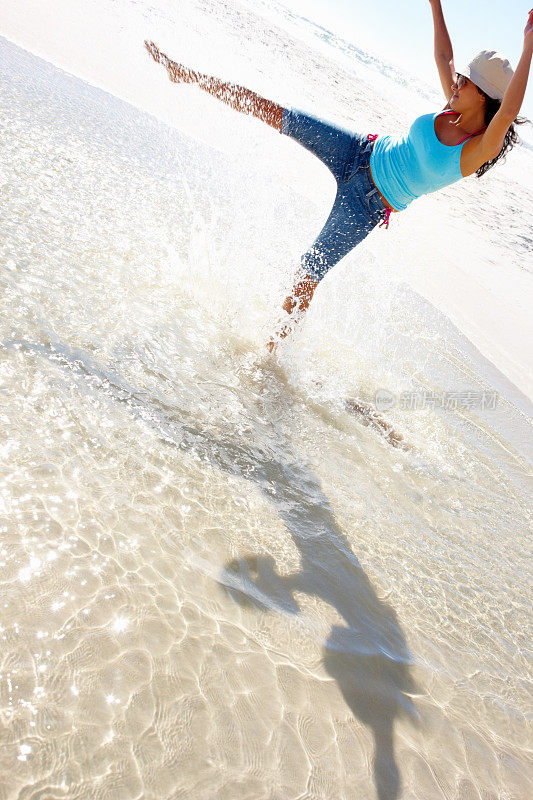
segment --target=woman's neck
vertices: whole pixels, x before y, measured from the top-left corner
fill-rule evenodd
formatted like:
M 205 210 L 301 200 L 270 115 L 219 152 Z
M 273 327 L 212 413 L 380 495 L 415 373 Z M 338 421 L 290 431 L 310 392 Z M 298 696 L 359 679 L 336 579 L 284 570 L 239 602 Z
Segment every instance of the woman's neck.
M 458 112 L 459 116 L 451 123 L 467 133 L 479 130 L 485 126 L 485 115 L 483 109 L 477 109 L 472 111 Z

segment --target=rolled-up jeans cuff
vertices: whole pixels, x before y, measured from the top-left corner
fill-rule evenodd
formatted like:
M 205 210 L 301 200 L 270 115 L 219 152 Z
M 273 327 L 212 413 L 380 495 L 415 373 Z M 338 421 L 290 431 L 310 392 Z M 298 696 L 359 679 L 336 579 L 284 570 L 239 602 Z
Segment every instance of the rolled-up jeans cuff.
M 293 113 L 293 109 L 291 107 L 287 107 L 283 109 L 282 120 L 282 124 L 281 128 L 280 133 L 285 135 L 289 135 L 290 131 L 291 122 L 291 118 Z

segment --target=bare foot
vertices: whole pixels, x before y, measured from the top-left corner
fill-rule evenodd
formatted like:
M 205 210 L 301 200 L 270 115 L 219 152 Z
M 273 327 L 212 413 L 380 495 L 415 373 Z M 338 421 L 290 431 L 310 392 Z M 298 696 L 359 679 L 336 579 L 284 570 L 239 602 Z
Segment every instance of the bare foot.
M 161 63 L 161 53 L 159 49 L 155 43 L 147 40 L 145 40 L 144 43 L 146 49 L 151 56 L 157 63 Z
M 379 433 L 394 447 L 400 448 L 407 451 L 412 449 L 412 445 L 404 441 L 403 435 L 398 432 L 369 404 L 359 400 L 348 397 L 345 401 L 345 407 L 348 412 L 359 416 L 364 424 L 372 427 Z
M 193 83 L 198 79 L 199 75 L 183 65 L 169 59 L 167 55 L 161 52 L 155 43 L 147 40 L 144 43 L 148 52 L 157 63 L 161 63 L 166 69 L 171 81 L 177 83 Z

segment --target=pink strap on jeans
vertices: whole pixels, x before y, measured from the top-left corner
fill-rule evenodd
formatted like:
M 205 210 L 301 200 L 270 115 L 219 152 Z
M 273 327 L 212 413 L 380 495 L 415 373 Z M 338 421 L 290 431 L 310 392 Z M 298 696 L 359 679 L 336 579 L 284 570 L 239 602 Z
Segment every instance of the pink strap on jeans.
M 389 228 L 390 216 L 392 212 L 392 209 L 387 207 L 385 210 L 386 214 L 385 219 L 380 223 L 379 227 L 385 226 L 386 230 Z M 378 134 L 367 134 L 367 140 L 373 142 L 378 139 Z
M 389 228 L 389 224 L 390 218 L 392 211 L 392 209 L 387 207 L 385 210 L 386 211 L 386 215 L 384 220 L 380 223 L 379 227 L 385 226 L 385 230 Z

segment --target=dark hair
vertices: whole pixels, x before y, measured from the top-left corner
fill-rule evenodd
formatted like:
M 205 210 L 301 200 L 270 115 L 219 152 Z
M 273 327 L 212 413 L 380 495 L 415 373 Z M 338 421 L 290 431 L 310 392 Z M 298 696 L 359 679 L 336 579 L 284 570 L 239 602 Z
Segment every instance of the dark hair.
M 521 141 L 515 129 L 515 125 L 520 125 L 531 122 L 527 118 L 521 117 L 517 117 L 511 125 L 505 135 L 503 145 L 499 154 L 495 158 L 484 163 L 476 172 L 477 178 L 481 177 L 499 161 L 505 158 L 506 154 Z M 478 87 L 476 86 L 477 90 L 485 99 L 485 126 L 488 126 L 491 121 L 501 107 L 501 101 L 493 98 L 489 96 Z

